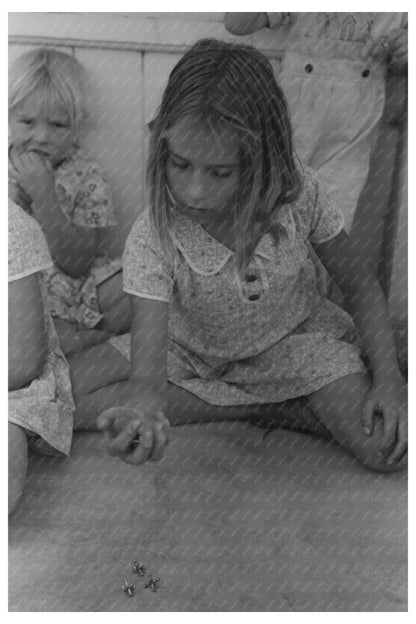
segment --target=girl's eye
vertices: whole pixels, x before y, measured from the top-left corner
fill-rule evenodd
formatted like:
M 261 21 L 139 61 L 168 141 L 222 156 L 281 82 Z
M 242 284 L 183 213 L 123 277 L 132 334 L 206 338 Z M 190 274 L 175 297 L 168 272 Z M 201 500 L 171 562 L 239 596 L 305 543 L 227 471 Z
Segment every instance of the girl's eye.
M 20 124 L 27 125 L 31 125 L 33 122 L 33 120 L 29 118 L 21 118 L 18 120 Z
M 232 175 L 233 171 L 232 169 L 228 169 L 216 168 L 211 170 L 211 175 L 212 173 L 213 177 L 225 179 L 225 178 L 229 178 Z
M 182 170 L 183 170 L 187 169 L 188 165 L 189 164 L 183 161 L 178 161 L 172 158 L 170 160 L 171 165 L 175 168 Z
M 68 124 L 64 122 L 60 122 L 56 121 L 54 122 L 52 122 L 52 126 L 58 129 L 67 128 L 68 126 Z

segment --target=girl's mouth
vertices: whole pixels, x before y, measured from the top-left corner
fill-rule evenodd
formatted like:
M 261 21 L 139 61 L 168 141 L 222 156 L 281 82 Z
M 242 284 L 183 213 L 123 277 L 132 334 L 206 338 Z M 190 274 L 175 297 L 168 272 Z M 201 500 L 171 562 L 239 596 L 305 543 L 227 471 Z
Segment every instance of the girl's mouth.
M 203 221 L 212 220 L 214 215 L 214 211 L 207 209 L 184 208 L 183 211 L 186 216 L 197 221 Z
M 189 206 L 182 204 L 180 206 L 183 211 L 189 214 L 198 215 L 206 215 L 212 213 L 212 209 L 208 208 L 198 208 L 191 206 Z

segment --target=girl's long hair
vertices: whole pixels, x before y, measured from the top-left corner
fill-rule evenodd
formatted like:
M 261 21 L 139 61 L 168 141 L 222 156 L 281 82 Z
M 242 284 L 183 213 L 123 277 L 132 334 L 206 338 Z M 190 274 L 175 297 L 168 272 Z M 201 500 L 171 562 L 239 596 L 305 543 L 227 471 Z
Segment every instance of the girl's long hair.
M 48 106 L 57 104 L 63 106 L 68 114 L 70 123 L 77 135 L 90 119 L 88 102 L 89 88 L 88 76 L 84 68 L 74 57 L 53 48 L 37 48 L 18 57 L 11 67 L 9 73 L 9 93 L 8 104 L 9 116 L 27 98 L 33 95 L 38 98 L 41 105 Z
M 279 207 L 295 200 L 301 190 L 301 178 L 294 156 L 291 125 L 285 97 L 274 76 L 272 66 L 263 54 L 252 47 L 213 39 L 203 39 L 196 43 L 180 60 L 172 71 L 158 111 L 151 125 L 150 149 L 147 169 L 151 217 L 165 247 L 174 253 L 174 247 L 169 231 L 172 215 L 172 205 L 166 171 L 168 134 L 173 125 L 186 116 L 200 121 L 219 134 L 224 128 L 235 133 L 240 150 L 240 187 L 233 211 L 236 239 L 236 253 L 239 269 L 244 270 L 252 258 L 259 236 L 256 232 L 256 223 L 261 225 L 260 235 L 268 231 L 273 235 L 277 244 L 285 230 L 278 222 Z

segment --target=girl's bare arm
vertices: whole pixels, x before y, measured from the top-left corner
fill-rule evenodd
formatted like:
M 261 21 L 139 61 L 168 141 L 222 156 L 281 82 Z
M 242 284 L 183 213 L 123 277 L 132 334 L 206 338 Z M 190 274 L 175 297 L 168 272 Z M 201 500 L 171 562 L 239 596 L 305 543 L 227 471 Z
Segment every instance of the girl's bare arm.
M 129 406 L 133 406 L 137 398 L 154 401 L 158 408 L 165 412 L 167 405 L 167 358 L 168 336 L 168 303 L 160 301 L 131 296 L 132 317 L 131 338 L 131 372 L 130 376 L 131 398 L 128 402 Z
M 72 277 L 77 278 L 86 273 L 96 254 L 98 238 L 97 230 L 93 228 L 74 226 L 68 221 L 59 207 L 54 191 L 49 195 L 35 202 L 33 209 L 34 215 L 42 227 L 53 259 L 63 271 Z
M 374 378 L 400 377 L 393 334 L 389 322 L 387 305 L 381 288 L 375 277 L 366 267 L 359 244 L 351 240 L 345 232 L 341 231 L 335 238 L 326 242 L 314 245 L 315 251 L 331 276 L 344 293 L 348 309 L 354 319 L 369 359 Z
M 39 282 L 39 275 L 36 273 L 9 283 L 8 291 L 8 356 L 9 390 L 19 389 L 27 385 L 40 375 L 45 360 L 46 350 L 46 340 L 44 311 Z
M 131 372 L 129 381 L 115 407 L 106 410 L 98 417 L 97 427 L 106 434 L 108 453 L 118 456 L 126 462 L 139 465 L 149 460 L 161 460 L 168 441 L 169 423 L 166 417 L 167 411 L 167 354 L 168 332 L 168 304 L 164 302 L 132 296 L 132 312 L 133 318 L 131 334 Z M 133 443 L 138 433 L 139 437 L 137 444 Z
M 32 201 L 32 207 L 33 215 L 40 224 L 46 237 L 50 252 L 54 260 L 65 273 L 75 278 L 79 277 L 87 271 L 96 254 L 97 248 L 97 231 L 93 228 L 75 226 L 70 223 L 60 208 L 55 189 L 55 178 L 50 164 L 45 163 L 35 152 L 20 156 L 16 156 L 14 162 L 17 173 L 18 183 Z

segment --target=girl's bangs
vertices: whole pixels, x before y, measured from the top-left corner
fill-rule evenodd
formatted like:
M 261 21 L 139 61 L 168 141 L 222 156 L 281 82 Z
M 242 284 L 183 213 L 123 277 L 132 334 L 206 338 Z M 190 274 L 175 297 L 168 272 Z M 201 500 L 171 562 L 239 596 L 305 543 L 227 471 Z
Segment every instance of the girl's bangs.
M 45 81 L 34 93 L 38 98 L 39 103 L 46 109 L 63 109 L 70 118 L 71 125 L 73 125 L 74 113 L 74 108 L 73 103 L 70 98 L 66 98 L 62 92 L 52 83 Z

